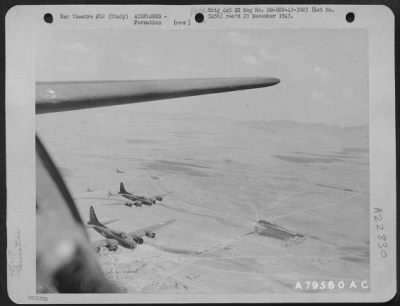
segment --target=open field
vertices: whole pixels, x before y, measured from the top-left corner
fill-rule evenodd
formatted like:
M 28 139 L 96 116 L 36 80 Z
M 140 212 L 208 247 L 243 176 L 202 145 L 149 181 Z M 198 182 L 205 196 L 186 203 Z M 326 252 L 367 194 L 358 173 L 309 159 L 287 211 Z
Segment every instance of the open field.
M 158 231 L 155 239 L 145 238 L 145 243 L 133 251 L 119 247 L 116 252 L 101 251 L 98 257 L 106 274 L 130 292 L 157 293 L 203 293 L 280 293 L 293 291 L 297 280 L 339 280 L 360 282 L 369 279 L 369 156 L 368 127 L 336 127 L 320 124 L 297 123 L 288 121 L 256 121 L 219 116 L 210 116 L 188 113 L 148 112 L 146 107 L 126 107 L 59 113 L 48 116 L 37 116 L 37 130 L 62 173 L 84 219 L 88 221 L 89 207 L 93 205 L 100 220 L 119 218 L 119 222 L 111 223 L 110 228 L 130 231 L 172 219 L 178 221 Z M 115 206 L 107 197 L 108 191 L 117 192 L 121 181 L 130 192 L 149 196 L 172 191 L 160 204 L 150 207 L 137 207 Z M 264 233 L 255 233 L 255 225 L 260 219 L 275 223 L 291 232 L 303 235 L 303 240 L 283 240 Z M 102 239 L 98 233 L 89 232 L 92 241 Z M 90 197 L 104 197 L 106 200 L 94 200 Z

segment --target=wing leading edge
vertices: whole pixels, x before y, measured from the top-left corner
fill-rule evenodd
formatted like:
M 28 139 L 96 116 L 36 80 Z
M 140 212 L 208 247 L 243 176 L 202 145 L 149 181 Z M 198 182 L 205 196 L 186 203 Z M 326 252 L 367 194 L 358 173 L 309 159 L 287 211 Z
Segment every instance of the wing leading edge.
M 176 221 L 175 219 L 171 219 L 171 220 L 164 222 L 151 226 L 133 231 L 128 233 L 130 235 L 136 235 L 141 237 L 146 235 L 146 232 L 151 232 L 156 231 Z
M 242 78 L 215 78 L 193 79 L 148 80 L 124 81 L 95 81 L 73 82 L 36 82 L 36 114 L 50 113 L 98 107 L 135 103 L 174 98 L 249 89 L 266 87 L 278 84 L 280 80 L 276 78 L 258 77 L 246 77 Z

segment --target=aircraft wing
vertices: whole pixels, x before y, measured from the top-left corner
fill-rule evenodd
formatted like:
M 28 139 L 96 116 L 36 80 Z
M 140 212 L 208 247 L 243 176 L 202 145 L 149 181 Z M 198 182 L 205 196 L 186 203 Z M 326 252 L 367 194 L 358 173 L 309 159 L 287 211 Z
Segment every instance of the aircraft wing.
M 163 192 L 165 193 L 158 194 L 152 197 L 152 198 L 159 197 L 164 197 L 173 193 L 172 191 L 167 191 L 169 192 Z
M 238 78 L 210 78 L 188 79 L 146 80 L 124 81 L 96 81 L 62 82 L 36 82 L 36 114 L 40 114 L 98 107 L 144 102 L 157 100 L 216 93 L 272 86 L 280 82 L 278 78 L 260 77 L 242 77 Z
M 135 235 L 140 237 L 145 236 L 146 232 L 153 232 L 158 230 L 165 226 L 166 226 L 176 221 L 177 220 L 174 219 L 164 222 L 151 226 L 144 228 L 128 233 L 128 235 Z
M 96 196 L 90 197 L 91 196 L 85 197 L 75 198 L 75 200 L 81 200 L 85 199 L 93 200 L 112 201 L 118 201 L 122 203 L 112 203 L 115 204 L 122 204 L 128 202 L 135 202 L 135 201 L 125 198 L 119 195 L 108 195 L 110 196 L 98 197 L 94 197 Z

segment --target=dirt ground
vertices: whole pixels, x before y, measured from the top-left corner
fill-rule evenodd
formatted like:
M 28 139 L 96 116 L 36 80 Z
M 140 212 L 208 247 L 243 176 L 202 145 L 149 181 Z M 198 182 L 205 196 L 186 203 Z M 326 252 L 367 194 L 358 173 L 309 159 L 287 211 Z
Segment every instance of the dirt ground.
M 293 292 L 297 281 L 353 280 L 358 282 L 369 279 L 369 154 L 368 127 L 336 127 L 320 124 L 297 123 L 288 121 L 254 121 L 234 119 L 222 116 L 204 116 L 192 114 L 146 112 L 145 107 L 138 112 L 128 107 L 114 107 L 106 111 L 100 110 L 61 113 L 37 117 L 37 130 L 62 173 L 84 219 L 88 221 L 89 207 L 93 205 L 100 220 L 119 218 L 118 222 L 110 224 L 110 228 L 126 231 L 130 231 L 172 219 L 178 220 L 157 232 L 155 239 L 145 238 L 145 243 L 132 251 L 121 247 L 115 252 L 101 251 L 98 256 L 106 275 L 130 292 L 153 293 L 278 293 Z M 133 193 L 150 196 L 166 192 L 171 192 L 161 203 L 151 207 L 127 207 L 109 199 L 106 193 L 118 191 L 120 182 L 124 182 L 126 189 Z M 300 240 L 285 240 L 254 232 L 257 220 L 265 220 L 304 237 Z M 101 239 L 100 235 L 89 230 L 92 241 Z

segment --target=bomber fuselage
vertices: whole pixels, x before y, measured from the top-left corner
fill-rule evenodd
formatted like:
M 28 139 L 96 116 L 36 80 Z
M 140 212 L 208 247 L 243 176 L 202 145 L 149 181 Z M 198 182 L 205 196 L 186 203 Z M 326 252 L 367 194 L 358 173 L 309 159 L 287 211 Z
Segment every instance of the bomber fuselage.
M 130 249 L 134 249 L 136 246 L 136 242 L 123 232 L 116 232 L 104 226 L 92 225 L 93 229 L 95 230 L 103 236 L 108 239 L 113 239 L 117 241 L 120 246 Z
M 123 197 L 132 201 L 137 202 L 141 202 L 142 204 L 151 206 L 151 205 L 155 204 L 155 201 L 151 199 L 142 196 L 138 196 L 130 194 L 119 194 Z

